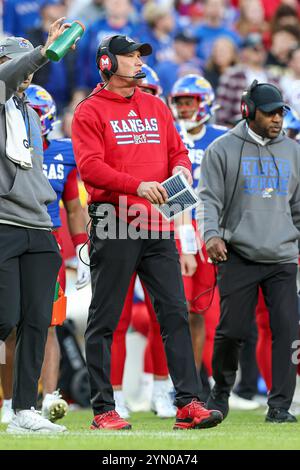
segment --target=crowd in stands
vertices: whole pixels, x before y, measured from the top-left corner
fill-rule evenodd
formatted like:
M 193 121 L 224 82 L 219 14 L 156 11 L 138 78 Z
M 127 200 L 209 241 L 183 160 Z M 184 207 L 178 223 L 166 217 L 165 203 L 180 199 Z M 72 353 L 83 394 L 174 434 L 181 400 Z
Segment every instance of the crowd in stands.
M 86 31 L 75 51 L 56 64 L 52 62 L 35 74 L 35 82 L 48 90 L 55 99 L 60 114 L 68 116 L 77 103 L 91 92 L 100 80 L 99 74 L 95 64 L 95 56 L 98 45 L 104 36 L 116 34 L 125 34 L 137 40 L 151 43 L 154 52 L 146 61 L 158 73 L 163 91 L 163 95 L 166 99 L 176 79 L 189 73 L 200 73 L 213 85 L 219 107 L 216 117 L 217 124 L 233 126 L 240 118 L 239 103 L 241 92 L 255 79 L 274 83 L 280 87 L 286 99 L 296 111 L 300 111 L 300 98 L 298 87 L 300 76 L 300 25 L 299 21 L 300 9 L 298 0 L 88 0 L 3 0 L 2 35 L 26 36 L 35 46 L 44 42 L 49 26 L 56 19 L 64 15 L 69 22 L 76 19 L 85 23 Z

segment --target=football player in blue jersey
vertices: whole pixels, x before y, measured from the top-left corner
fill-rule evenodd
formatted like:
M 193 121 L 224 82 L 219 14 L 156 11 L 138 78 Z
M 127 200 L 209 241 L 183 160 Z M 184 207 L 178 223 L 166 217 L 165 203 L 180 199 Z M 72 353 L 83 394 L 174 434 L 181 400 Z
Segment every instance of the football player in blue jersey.
M 212 358 L 214 333 L 219 317 L 219 302 L 218 293 L 215 287 L 215 272 L 214 267 L 209 261 L 203 243 L 201 242 L 194 211 L 190 213 L 185 213 L 179 221 L 177 226 L 179 242 L 178 247 L 181 257 L 180 257 L 186 297 L 189 305 L 189 318 L 196 366 L 199 372 L 203 361 L 208 376 L 212 376 L 212 368 L 211 364 Z M 193 187 L 197 187 L 200 174 L 201 162 L 206 148 L 216 139 L 228 130 L 222 127 L 207 123 L 213 115 L 216 108 L 214 92 L 209 82 L 199 75 L 191 74 L 178 79 L 173 86 L 169 99 L 169 104 L 176 122 L 176 126 L 188 150 L 192 165 Z
M 86 224 L 83 210 L 79 198 L 77 180 L 77 171 L 72 146 L 71 139 L 64 138 L 49 140 L 48 136 L 56 121 L 56 108 L 53 98 L 45 89 L 37 85 L 31 85 L 28 79 L 26 94 L 29 104 L 40 116 L 44 153 L 43 170 L 57 195 L 57 200 L 48 205 L 47 209 L 53 224 L 53 231 L 62 255 L 63 253 L 62 244 L 58 230 L 61 224 L 59 205 L 62 200 L 66 210 L 69 229 L 76 252 L 78 260 L 76 288 L 81 288 L 87 285 L 90 281 L 89 267 L 82 262 L 81 257 L 88 263 Z M 43 396 L 42 415 L 53 422 L 64 417 L 69 407 L 56 390 L 58 378 L 60 358 L 60 350 L 56 334 L 54 322 L 49 329 L 41 375 L 41 379 L 43 387 Z M 9 422 L 12 416 L 9 387 L 4 386 L 4 402 L 5 408 L 2 414 L 2 422 Z M 59 273 L 59 284 L 65 291 L 65 267 L 63 263 Z M 9 364 L 1 375 L 2 383 L 10 382 L 9 376 L 12 372 Z M 14 349 L 15 338 L 12 334 L 6 345 L 9 352 Z M 78 252 L 83 248 L 80 256 Z
M 76 163 L 74 157 L 71 139 L 67 138 L 53 139 L 49 140 L 48 136 L 56 121 L 56 107 L 52 97 L 46 90 L 37 85 L 31 85 L 27 91 L 30 106 L 35 110 L 40 117 L 42 129 L 44 152 L 44 162 L 43 166 L 44 172 L 57 195 L 57 199 L 54 203 L 49 204 L 47 208 L 53 223 L 53 233 L 57 239 L 57 231 L 61 224 L 59 208 L 60 201 L 63 201 L 67 214 L 68 225 L 78 259 L 77 278 L 76 288 L 81 288 L 88 284 L 90 277 L 89 270 L 79 257 L 79 251 L 85 243 L 87 239 L 84 214 L 79 200 Z M 64 276 L 60 281 L 62 285 L 66 284 Z M 57 243 L 61 244 L 59 238 Z

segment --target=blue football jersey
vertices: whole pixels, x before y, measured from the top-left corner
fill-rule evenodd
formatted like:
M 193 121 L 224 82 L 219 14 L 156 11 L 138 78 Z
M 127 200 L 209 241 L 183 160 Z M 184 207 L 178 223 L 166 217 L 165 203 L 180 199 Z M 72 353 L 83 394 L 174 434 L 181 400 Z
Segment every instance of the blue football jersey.
M 182 132 L 182 130 L 178 124 L 175 125 L 189 153 L 189 157 L 191 161 L 192 165 L 193 187 L 195 190 L 198 186 L 200 175 L 200 168 L 203 157 L 206 150 L 209 145 L 216 139 L 226 133 L 229 130 L 225 127 L 214 125 L 206 125 L 203 129 L 203 133 L 201 133 L 201 137 L 199 139 L 195 139 L 189 138 L 189 134 L 186 132 Z M 193 210 L 193 218 L 195 218 L 195 210 Z
M 67 138 L 49 140 L 49 147 L 44 152 L 43 171 L 57 195 L 57 200 L 46 207 L 53 223 L 53 227 L 61 227 L 61 222 L 59 214 L 59 204 L 61 200 L 66 182 L 69 174 L 76 166 L 71 139 Z

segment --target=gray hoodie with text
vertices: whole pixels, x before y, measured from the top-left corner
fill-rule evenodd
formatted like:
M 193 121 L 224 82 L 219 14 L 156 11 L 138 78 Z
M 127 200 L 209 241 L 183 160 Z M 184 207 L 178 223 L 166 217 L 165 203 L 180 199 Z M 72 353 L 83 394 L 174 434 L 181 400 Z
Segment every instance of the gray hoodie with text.
M 241 122 L 235 127 L 212 143 L 208 148 L 202 162 L 198 190 L 203 206 L 197 210 L 198 225 L 203 227 L 205 243 L 214 236 L 223 238 L 234 250 L 247 259 L 260 263 L 298 263 L 298 240 L 300 236 L 300 145 L 282 133 L 263 147 L 250 137 L 246 122 Z

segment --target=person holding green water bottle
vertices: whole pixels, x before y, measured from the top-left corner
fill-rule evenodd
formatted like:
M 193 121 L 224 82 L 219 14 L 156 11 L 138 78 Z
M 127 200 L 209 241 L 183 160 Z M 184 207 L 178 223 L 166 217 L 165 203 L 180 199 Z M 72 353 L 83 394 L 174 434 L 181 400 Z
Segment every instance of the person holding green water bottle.
M 46 205 L 55 200 L 56 195 L 43 172 L 43 149 L 39 116 L 27 104 L 25 99 L 19 97 L 17 93 L 27 88 L 33 73 L 49 62 L 46 53 L 48 48 L 65 33 L 65 39 L 71 24 L 63 24 L 65 17 L 54 22 L 50 27 L 46 45 L 35 48 L 25 38 L 7 37 L 0 42 L 0 219 L 0 340 L 5 341 L 14 327 L 17 327 L 17 341 L 16 345 L 12 407 L 15 412 L 7 431 L 11 433 L 41 432 L 46 433 L 64 432 L 67 428 L 52 423 L 35 411 L 38 388 L 38 380 L 40 376 L 48 330 L 50 323 L 57 276 L 61 263 L 61 259 L 57 244 L 51 232 L 52 224 Z M 66 40 L 66 52 L 70 47 Z

